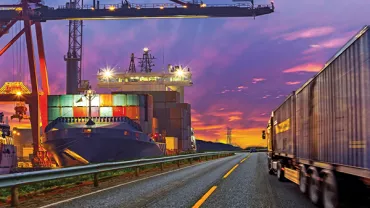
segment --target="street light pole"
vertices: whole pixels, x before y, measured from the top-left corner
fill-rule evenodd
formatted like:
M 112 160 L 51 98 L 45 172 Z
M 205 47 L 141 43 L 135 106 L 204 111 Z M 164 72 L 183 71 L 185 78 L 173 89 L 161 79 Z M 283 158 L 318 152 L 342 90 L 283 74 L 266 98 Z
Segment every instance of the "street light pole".
M 91 118 L 92 118 L 91 113 L 91 105 L 92 101 L 95 97 L 96 95 L 94 90 L 93 90 L 90 89 L 85 91 L 84 95 L 87 99 L 89 103 L 88 112 L 88 117 L 89 119 L 87 123 L 85 124 L 89 126 L 95 125 L 95 121 L 94 123 Z

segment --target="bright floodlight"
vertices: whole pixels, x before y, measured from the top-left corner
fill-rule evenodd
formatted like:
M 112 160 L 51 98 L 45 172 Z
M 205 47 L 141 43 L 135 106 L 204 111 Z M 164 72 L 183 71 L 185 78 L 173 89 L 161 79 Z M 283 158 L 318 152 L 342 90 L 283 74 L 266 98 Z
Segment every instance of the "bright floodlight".
M 17 96 L 21 96 L 22 94 L 22 92 L 18 91 L 16 93 Z
M 150 50 L 146 47 L 142 50 L 144 50 L 144 52 L 148 52 Z
M 110 6 L 109 9 L 110 11 L 114 11 L 115 9 L 115 7 L 114 6 Z
M 183 77 L 184 75 L 184 71 L 180 69 L 181 70 L 176 71 L 176 75 L 180 77 Z
M 113 77 L 114 73 L 114 69 L 109 67 L 107 67 L 102 70 L 102 75 L 104 79 L 109 79 Z

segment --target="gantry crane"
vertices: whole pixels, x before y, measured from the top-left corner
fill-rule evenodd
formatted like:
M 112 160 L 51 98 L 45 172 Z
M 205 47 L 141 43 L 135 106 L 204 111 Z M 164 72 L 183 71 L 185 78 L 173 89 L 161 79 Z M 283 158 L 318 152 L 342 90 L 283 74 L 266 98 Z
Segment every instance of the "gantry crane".
M 47 69 L 42 32 L 41 22 L 56 20 L 82 20 L 89 19 L 93 20 L 122 19 L 155 18 L 196 18 L 219 17 L 252 17 L 269 14 L 274 12 L 274 5 L 262 5 L 256 7 L 252 4 L 216 5 L 207 5 L 193 1 L 193 3 L 186 3 L 182 1 L 171 0 L 175 4 L 130 4 L 126 1 L 119 4 L 100 5 L 99 1 L 93 0 L 93 6 L 84 6 L 80 9 L 72 8 L 66 4 L 55 9 L 41 4 L 42 0 L 21 0 L 21 3 L 10 5 L 0 5 L 0 8 L 10 8 L 7 10 L 0 10 L 0 38 L 4 35 L 8 33 L 9 29 L 18 21 L 24 21 L 24 27 L 0 52 L 0 56 L 25 33 L 32 90 L 30 95 L 25 98 L 30 107 L 30 116 L 34 148 L 34 156 L 33 163 L 34 167 L 50 166 L 51 164 L 47 153 L 42 149 L 40 137 L 40 112 L 41 116 L 43 131 L 47 123 L 48 112 L 47 107 L 47 95 L 49 95 L 49 89 Z M 42 90 L 38 90 L 38 84 L 31 28 L 35 24 L 39 62 L 42 85 Z M 72 48 L 71 52 L 80 50 L 72 44 Z M 30 4 L 34 4 L 37 8 L 31 9 Z M 80 80 L 79 73 L 76 73 L 77 79 Z M 251 0 L 245 0 L 251 2 Z

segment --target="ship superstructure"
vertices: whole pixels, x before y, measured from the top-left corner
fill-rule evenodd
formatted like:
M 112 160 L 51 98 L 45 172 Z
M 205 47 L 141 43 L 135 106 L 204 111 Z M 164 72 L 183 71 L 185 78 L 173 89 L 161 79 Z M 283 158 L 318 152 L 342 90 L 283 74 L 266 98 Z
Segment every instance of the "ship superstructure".
M 179 140 L 177 149 L 179 152 L 184 151 L 193 151 L 197 148 L 192 141 L 191 134 L 191 108 L 190 104 L 184 102 L 184 97 L 185 87 L 189 87 L 193 85 L 192 78 L 192 74 L 189 68 L 178 65 L 168 65 L 167 71 L 159 72 L 153 70 L 154 64 L 153 60 L 156 59 L 150 53 L 149 48 L 144 48 L 144 52 L 137 65 L 135 62 L 135 57 L 133 53 L 131 56 L 129 69 L 125 71 L 119 72 L 112 68 L 107 67 L 99 69 L 97 77 L 98 81 L 98 87 L 111 90 L 113 94 L 151 94 L 153 101 L 153 119 L 152 124 L 153 134 L 160 134 L 165 137 L 175 137 Z
M 136 69 L 135 58 L 133 53 L 131 56 L 130 65 L 128 70 L 125 72 L 117 72 L 114 68 L 106 67 L 98 71 L 98 87 L 111 89 L 114 91 L 135 91 L 139 92 L 146 91 L 174 91 L 179 93 L 181 103 L 184 103 L 184 89 L 193 85 L 192 79 L 192 75 L 190 68 L 179 65 L 168 65 L 167 71 L 159 72 L 153 72 L 152 70 L 154 57 L 149 54 L 149 49 L 144 47 L 144 54 L 139 60 L 140 71 Z

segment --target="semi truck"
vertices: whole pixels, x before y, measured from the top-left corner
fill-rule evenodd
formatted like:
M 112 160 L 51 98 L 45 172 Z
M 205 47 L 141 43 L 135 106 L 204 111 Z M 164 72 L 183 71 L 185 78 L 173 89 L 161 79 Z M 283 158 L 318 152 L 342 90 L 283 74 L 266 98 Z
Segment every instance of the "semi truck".
M 370 35 L 369 26 L 365 26 L 328 61 L 320 72 L 308 81 L 300 88 L 290 94 L 283 103 L 272 112 L 266 130 L 262 131 L 262 138 L 267 140 L 268 151 L 267 156 L 267 167 L 270 174 L 275 174 L 280 181 L 290 181 L 297 184 L 301 192 L 307 195 L 314 204 L 321 205 L 326 208 L 333 207 L 340 207 L 343 203 L 350 201 L 355 208 L 357 202 L 362 201 L 368 202 L 370 195 L 369 191 L 370 177 Z

